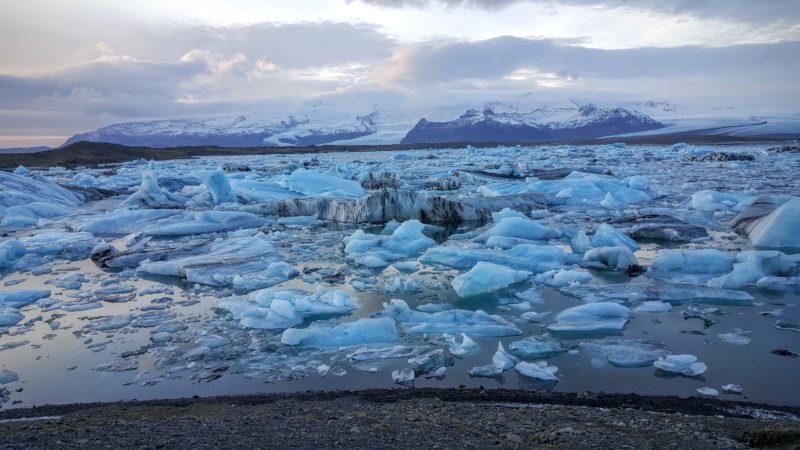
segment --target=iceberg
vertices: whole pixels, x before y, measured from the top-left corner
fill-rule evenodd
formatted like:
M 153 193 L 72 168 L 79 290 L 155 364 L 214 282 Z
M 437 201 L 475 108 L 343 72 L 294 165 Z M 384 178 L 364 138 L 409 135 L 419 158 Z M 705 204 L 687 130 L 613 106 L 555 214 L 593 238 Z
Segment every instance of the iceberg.
M 307 318 L 318 316 L 346 314 L 356 309 L 356 304 L 345 291 L 333 291 L 327 292 L 319 286 L 314 293 L 290 291 L 276 291 L 265 289 L 253 292 L 242 298 L 220 300 L 217 304 L 219 308 L 229 311 L 245 328 L 272 329 L 284 329 L 299 325 Z
M 748 305 L 752 303 L 753 296 L 746 292 L 723 289 L 699 285 L 679 285 L 642 279 L 638 279 L 632 282 L 598 285 L 594 284 L 590 285 L 570 286 L 562 288 L 561 292 L 567 295 L 578 298 L 586 302 L 610 301 L 619 302 L 630 302 L 659 301 L 680 304 L 688 302 L 721 303 L 741 304 Z
M 19 290 L 17 291 L 10 291 L 0 292 L 0 306 L 8 306 L 18 308 L 28 305 L 38 300 L 49 297 L 51 294 L 51 290 Z
M 598 302 L 572 307 L 564 310 L 556 316 L 556 323 L 551 324 L 547 328 L 552 331 L 563 332 L 612 332 L 622 330 L 628 320 L 629 314 L 629 309 L 616 303 L 602 302 Z
M 187 214 L 180 219 L 147 227 L 142 230 L 143 234 L 150 236 L 178 236 L 228 231 L 243 229 L 258 228 L 265 224 L 265 220 L 247 212 L 225 211 L 201 211 Z
M 313 347 L 348 347 L 371 344 L 390 344 L 400 340 L 395 330 L 395 321 L 390 318 L 383 317 L 381 318 L 363 318 L 356 321 L 332 325 L 315 322 L 306 328 L 290 328 L 284 331 L 281 336 L 281 343 L 293 346 L 297 345 Z
M 473 340 L 463 333 L 461 333 L 462 341 L 458 343 L 455 336 L 445 336 L 449 343 L 449 350 L 452 355 L 460 357 L 480 348 L 478 344 Z
M 638 260 L 634 255 L 627 247 L 619 246 L 603 247 L 593 248 L 589 250 L 584 254 L 583 261 L 585 265 L 597 268 L 605 268 L 615 270 L 627 270 L 629 267 L 638 265 Z
M 652 261 L 648 275 L 657 278 L 664 278 L 677 281 L 690 281 L 704 283 L 716 276 L 733 270 L 734 256 L 728 254 L 719 250 L 715 249 L 673 250 L 664 249 L 659 252 L 659 256 Z
M 794 198 L 779 207 L 774 211 L 760 220 L 753 228 L 749 235 L 753 246 L 759 248 L 789 248 L 800 249 L 800 209 L 800 198 Z
M 515 369 L 520 375 L 530 378 L 546 381 L 557 381 L 559 377 L 555 376 L 558 371 L 558 367 L 550 365 L 543 361 L 534 363 L 526 362 L 520 362 L 516 364 Z
M 693 209 L 710 212 L 715 211 L 742 211 L 750 205 L 757 197 L 752 195 L 724 193 L 711 190 L 704 190 L 692 194 L 690 205 Z
M 16 308 L 0 305 L 0 329 L 11 326 L 15 325 L 20 322 L 24 319 L 24 315 L 18 310 Z
M 709 280 L 707 284 L 713 288 L 739 289 L 749 286 L 755 286 L 763 283 L 765 287 L 780 288 L 782 284 L 790 285 L 791 278 L 800 276 L 800 254 L 788 255 L 776 250 L 751 250 L 737 253 L 733 266 L 733 270 L 729 273 L 718 276 Z
M 377 235 L 364 233 L 363 230 L 357 230 L 349 237 L 345 239 L 345 252 L 349 258 L 353 259 L 359 264 L 369 267 L 387 267 L 391 262 L 415 256 L 429 247 L 435 245 L 435 241 L 421 233 L 425 226 L 417 220 L 411 220 L 402 223 L 391 235 Z
M 162 255 L 163 260 L 155 261 L 142 261 L 137 268 L 137 272 L 158 275 L 181 277 L 191 282 L 217 286 L 232 286 L 241 290 L 250 290 L 268 287 L 274 285 L 298 275 L 298 271 L 290 265 L 281 261 L 267 237 L 262 232 L 254 235 L 235 235 L 231 237 L 219 239 L 197 247 L 187 256 L 182 256 L 179 252 L 176 257 L 171 257 L 169 253 Z
M 233 203 L 237 202 L 237 198 L 230 184 L 228 177 L 222 169 L 219 168 L 214 170 L 206 170 L 195 172 L 193 175 L 203 183 L 207 190 L 213 204 Z
M 142 173 L 142 181 L 138 190 L 129 196 L 123 204 L 135 207 L 160 208 L 179 208 L 187 201 L 183 197 L 163 190 L 159 187 L 158 182 L 152 172 L 146 171 Z
M 452 287 L 460 297 L 465 297 L 477 295 L 502 289 L 512 284 L 520 282 L 529 278 L 532 274 L 532 272 L 516 270 L 500 265 L 487 262 L 478 262 L 474 267 L 467 272 L 458 276 L 452 280 Z
M 4 269 L 12 267 L 15 265 L 18 259 L 25 255 L 26 249 L 18 239 L 7 239 L 0 242 L 0 269 Z
M 682 354 L 678 355 L 670 355 L 660 358 L 653 362 L 653 365 L 657 368 L 667 372 L 675 373 L 686 376 L 691 377 L 699 375 L 703 373 L 707 370 L 707 366 L 703 363 L 698 361 L 696 356 L 688 354 Z
M 596 229 L 594 235 L 590 238 L 591 246 L 595 248 L 602 247 L 609 247 L 622 246 L 627 248 L 632 252 L 639 250 L 640 246 L 630 238 L 610 225 L 606 224 L 600 224 Z
M 394 299 L 388 303 L 384 303 L 384 309 L 375 315 L 379 317 L 388 317 L 397 321 L 405 332 L 414 334 L 431 333 L 445 333 L 453 335 L 462 333 L 472 336 L 508 336 L 521 334 L 521 329 L 499 316 L 489 314 L 483 311 L 472 311 L 456 309 L 431 313 L 412 310 L 404 300 Z
M 546 359 L 568 351 L 573 348 L 559 340 L 547 335 L 542 336 L 530 336 L 521 340 L 511 342 L 508 347 L 511 354 L 522 359 L 531 360 L 542 359 Z
M 651 365 L 660 358 L 666 357 L 669 353 L 664 345 L 655 341 L 641 340 L 603 339 L 605 340 L 581 342 L 580 347 L 590 352 L 597 354 L 614 366 L 626 368 L 635 367 L 645 367 Z
M 560 269 L 558 270 L 551 270 L 538 275 L 535 278 L 536 283 L 543 284 L 555 287 L 563 287 L 577 285 L 590 282 L 593 278 L 590 273 L 574 270 Z
M 299 169 L 293 172 L 283 181 L 282 185 L 290 190 L 301 193 L 307 196 L 316 197 L 327 197 L 351 199 L 355 199 L 363 197 L 366 193 L 359 183 L 351 180 L 347 180 L 331 175 L 311 170 Z
M 528 244 L 519 244 L 508 250 L 500 250 L 480 248 L 463 248 L 451 246 L 440 246 L 429 249 L 420 257 L 420 262 L 426 264 L 444 266 L 458 269 L 467 270 L 473 267 L 479 262 L 484 261 L 508 267 L 512 269 L 528 271 L 537 273 L 560 269 L 565 265 L 579 261 L 578 256 L 566 253 L 561 246 L 543 246 Z
M 502 237 L 532 240 L 541 240 L 557 238 L 562 235 L 559 231 L 546 227 L 526 217 L 509 216 L 503 218 L 491 228 L 477 236 L 474 240 L 484 242 L 493 237 Z

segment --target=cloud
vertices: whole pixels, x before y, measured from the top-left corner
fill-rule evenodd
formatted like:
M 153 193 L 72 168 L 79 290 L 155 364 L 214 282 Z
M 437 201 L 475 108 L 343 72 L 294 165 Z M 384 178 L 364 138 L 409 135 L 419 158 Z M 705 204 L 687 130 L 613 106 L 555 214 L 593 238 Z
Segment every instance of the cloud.
M 558 5 L 612 9 L 627 9 L 659 14 L 676 15 L 685 15 L 704 18 L 722 18 L 745 22 L 790 21 L 800 19 L 800 6 L 796 0 L 673 0 L 669 1 L 659 0 L 484 0 L 356 0 L 368 5 L 387 8 L 425 8 L 437 5 L 453 8 L 474 8 L 489 11 L 495 11 L 507 8 L 515 4 L 530 3 L 548 6 Z
M 743 82 L 767 82 L 771 79 L 784 79 L 794 76 L 800 68 L 800 60 L 794 56 L 800 54 L 800 42 L 787 42 L 771 44 L 754 44 L 715 48 L 694 46 L 666 48 L 646 48 L 607 50 L 558 44 L 550 40 L 517 38 L 507 36 L 479 41 L 456 41 L 408 47 L 398 51 L 377 73 L 377 77 L 384 82 L 407 84 L 435 83 L 467 79 L 498 79 L 522 70 L 536 70 L 543 73 L 561 74 L 566 77 L 586 79 L 628 79 L 645 78 L 660 79 L 702 76 L 737 77 Z

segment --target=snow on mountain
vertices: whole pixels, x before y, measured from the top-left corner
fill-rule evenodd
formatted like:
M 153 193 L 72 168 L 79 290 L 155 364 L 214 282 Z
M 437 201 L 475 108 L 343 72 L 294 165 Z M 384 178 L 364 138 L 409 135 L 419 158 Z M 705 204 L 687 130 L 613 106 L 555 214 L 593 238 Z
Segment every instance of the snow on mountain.
M 179 146 L 209 146 L 232 147 L 330 145 L 381 145 L 403 143 L 472 142 L 530 142 L 550 140 L 580 140 L 614 136 L 668 135 L 672 134 L 741 135 L 800 133 L 800 114 L 774 115 L 745 114 L 737 109 L 689 106 L 660 101 L 601 102 L 578 99 L 556 101 L 524 96 L 489 102 L 465 99 L 443 106 L 410 105 L 398 98 L 375 97 L 369 92 L 342 97 L 318 98 L 293 107 L 274 107 L 272 111 L 237 115 L 120 123 L 70 137 L 64 145 L 83 140 L 159 148 Z
M 527 142 L 566 139 L 591 139 L 616 134 L 662 128 L 663 124 L 642 113 L 622 108 L 602 108 L 590 103 L 553 107 L 545 106 L 528 111 L 520 111 L 513 107 L 506 107 L 503 111 L 496 107 L 487 106 L 483 111 L 471 109 L 456 119 L 448 122 L 432 122 L 422 118 L 403 140 L 403 143 L 467 142 Z

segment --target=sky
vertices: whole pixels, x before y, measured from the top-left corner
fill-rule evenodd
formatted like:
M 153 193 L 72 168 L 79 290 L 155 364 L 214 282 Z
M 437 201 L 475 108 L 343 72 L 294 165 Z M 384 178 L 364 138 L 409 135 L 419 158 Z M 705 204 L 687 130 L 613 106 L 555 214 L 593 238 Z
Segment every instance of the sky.
M 169 118 L 270 111 L 324 99 L 357 109 L 366 104 L 381 104 L 401 108 L 426 108 L 458 102 L 476 102 L 513 98 L 556 99 L 652 100 L 733 108 L 800 112 L 800 0 L 230 0 L 222 1 L 200 0 L 3 0 L 0 10 L 0 148 L 61 144 L 68 136 L 114 123 Z

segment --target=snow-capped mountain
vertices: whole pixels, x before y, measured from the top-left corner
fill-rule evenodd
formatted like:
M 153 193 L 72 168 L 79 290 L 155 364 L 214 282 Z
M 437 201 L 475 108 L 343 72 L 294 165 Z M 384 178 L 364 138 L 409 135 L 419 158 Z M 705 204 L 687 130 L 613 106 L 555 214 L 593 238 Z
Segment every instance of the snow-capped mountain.
M 256 113 L 231 117 L 214 117 L 134 122 L 110 125 L 91 132 L 74 135 L 66 141 L 65 145 L 80 141 L 105 142 L 133 146 L 142 146 L 158 148 L 188 146 L 253 147 L 261 146 L 306 145 L 318 145 L 344 139 L 350 139 L 375 133 L 375 119 L 378 113 L 372 113 L 347 119 L 341 117 L 339 121 L 323 120 L 313 114 L 288 115 L 284 118 Z
M 663 128 L 663 124 L 640 112 L 619 108 L 602 108 L 588 103 L 581 105 L 573 105 L 557 107 L 546 106 L 527 111 L 519 111 L 512 107 L 500 112 L 490 106 L 481 111 L 471 109 L 453 121 L 443 122 L 432 122 L 422 118 L 403 140 L 402 143 L 477 142 L 527 142 L 568 139 L 590 139 L 619 134 Z

